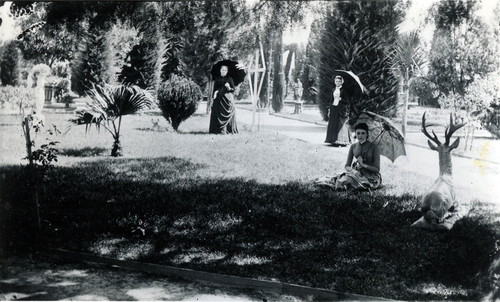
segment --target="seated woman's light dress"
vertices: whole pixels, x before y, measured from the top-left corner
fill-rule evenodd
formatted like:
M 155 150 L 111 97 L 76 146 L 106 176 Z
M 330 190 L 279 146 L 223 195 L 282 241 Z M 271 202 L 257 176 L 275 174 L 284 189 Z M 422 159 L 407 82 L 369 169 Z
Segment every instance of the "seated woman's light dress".
M 382 181 L 380 173 L 369 170 L 355 165 L 352 171 L 345 173 L 338 178 L 337 183 L 337 187 L 350 185 L 354 188 L 363 189 L 373 189 L 377 188 L 381 185 Z M 347 160 L 345 165 L 350 167 L 353 163 L 353 160 L 361 156 L 365 164 L 376 167 L 380 170 L 380 153 L 377 146 L 367 140 L 362 143 L 358 142 L 350 146 Z

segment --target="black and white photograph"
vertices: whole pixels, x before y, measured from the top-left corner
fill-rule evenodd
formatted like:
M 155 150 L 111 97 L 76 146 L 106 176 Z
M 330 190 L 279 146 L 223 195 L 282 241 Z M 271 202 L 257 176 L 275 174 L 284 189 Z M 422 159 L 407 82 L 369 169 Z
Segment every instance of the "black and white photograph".
M 163 1 L 0 1 L 0 300 L 47 301 L 396 301 L 500 301 L 500 0 L 167 0 Z

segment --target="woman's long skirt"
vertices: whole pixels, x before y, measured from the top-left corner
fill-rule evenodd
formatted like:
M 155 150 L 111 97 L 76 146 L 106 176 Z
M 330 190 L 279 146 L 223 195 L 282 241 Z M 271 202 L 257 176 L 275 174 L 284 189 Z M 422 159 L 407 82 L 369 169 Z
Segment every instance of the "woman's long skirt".
M 333 144 L 344 145 L 351 144 L 349 129 L 347 123 L 346 109 L 343 105 L 335 106 L 331 105 L 330 109 L 329 120 L 327 128 L 327 135 L 324 143 L 329 143 Z
M 211 113 L 210 124 L 209 129 L 209 133 L 220 134 L 234 133 L 238 133 L 235 114 L 234 97 L 232 93 L 223 94 L 219 92 L 217 96 L 213 103 Z
M 355 189 L 376 189 L 380 187 L 382 183 L 382 178 L 380 174 L 375 172 L 370 172 L 363 174 L 359 171 L 353 170 L 349 172 L 344 172 L 331 176 L 322 177 L 315 180 L 315 184 L 327 186 L 333 189 L 346 189 L 350 188 Z

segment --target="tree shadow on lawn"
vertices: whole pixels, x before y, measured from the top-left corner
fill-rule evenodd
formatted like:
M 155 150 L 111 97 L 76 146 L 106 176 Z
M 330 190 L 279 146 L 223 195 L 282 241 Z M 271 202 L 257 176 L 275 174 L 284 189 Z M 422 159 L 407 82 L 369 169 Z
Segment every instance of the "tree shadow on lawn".
M 208 132 L 208 128 L 206 131 L 187 131 L 185 132 L 181 130 L 178 131 L 179 134 L 184 134 L 201 135 L 215 135 L 217 134 L 210 133 Z
M 166 127 L 162 127 L 158 129 L 148 128 L 136 128 L 136 130 L 148 132 L 167 132 L 181 134 L 200 135 L 218 135 L 216 134 L 210 133 L 209 134 L 208 129 L 205 131 L 195 131 L 197 130 L 191 131 L 186 131 L 180 130 L 176 131 L 172 129 L 170 129 Z M 218 134 L 221 135 L 223 134 Z
M 210 114 L 210 112 L 206 113 L 201 113 L 195 112 L 197 113 L 192 114 L 192 116 L 202 116 L 200 117 L 209 116 Z
M 159 127 L 149 127 L 135 128 L 136 130 L 148 132 L 173 132 L 174 130 L 167 127 L 157 126 Z
M 495 240 L 500 238 L 490 223 L 474 217 L 463 217 L 448 233 L 430 232 L 409 227 L 421 215 L 415 208 L 418 202 L 414 196 L 386 196 L 383 189 L 375 192 L 337 192 L 305 183 L 289 183 L 281 185 L 270 185 L 242 179 L 204 178 L 196 173 L 205 167 L 182 159 L 168 157 L 151 159 L 137 159 L 99 160 L 70 167 L 55 167 L 50 182 L 39 191 L 42 218 L 48 222 L 41 233 L 33 229 L 34 208 L 29 190 L 19 190 L 24 175 L 20 167 L 2 167 L 0 213 L 2 231 L 1 242 L 8 243 L 20 238 L 32 240 L 35 233 L 38 241 L 52 246 L 93 253 L 105 256 L 136 260 L 254 278 L 277 279 L 281 281 L 354 293 L 402 299 L 476 299 L 489 289 L 485 273 L 495 254 Z M 466 294 L 448 292 L 427 294 L 417 290 L 420 285 L 429 283 L 466 288 Z
M 222 136 L 226 136 L 239 135 L 237 134 L 221 134 L 209 133 L 207 128 L 207 130 L 205 131 L 184 131 L 180 130 L 179 129 L 178 134 L 201 135 L 205 135 Z M 243 127 L 239 127 L 239 129 L 240 131 L 244 129 L 246 131 L 247 129 L 245 128 L 241 129 Z
M 106 155 L 109 153 L 109 149 L 104 148 L 100 147 L 85 147 L 83 148 L 69 148 L 61 149 L 59 152 L 60 155 L 71 157 L 95 157 L 99 156 Z

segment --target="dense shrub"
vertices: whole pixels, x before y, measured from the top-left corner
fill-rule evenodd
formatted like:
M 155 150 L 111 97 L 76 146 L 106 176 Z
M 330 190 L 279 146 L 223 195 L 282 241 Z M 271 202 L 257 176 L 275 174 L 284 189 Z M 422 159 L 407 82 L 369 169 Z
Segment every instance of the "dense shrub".
M 108 50 L 106 56 L 106 64 L 108 67 L 108 71 L 109 83 L 115 85 L 119 83 L 118 77 L 124 68 L 124 64 L 131 61 L 130 55 L 132 48 L 140 42 L 141 38 L 138 32 L 138 29 L 133 26 L 127 21 L 119 21 L 113 25 L 107 34 L 106 47 Z M 125 81 L 127 82 L 134 83 L 134 81 Z
M 58 86 L 59 82 L 64 78 L 62 78 L 52 75 L 50 75 L 46 77 L 45 85 L 48 86 Z
M 390 117 L 395 115 L 396 111 L 398 87 L 398 79 L 391 68 L 391 58 L 388 54 L 397 34 L 395 27 L 401 21 L 402 15 L 397 6 L 389 1 L 338 1 L 332 10 L 327 13 L 323 30 L 320 38 L 318 75 L 318 106 L 325 121 L 328 120 L 328 112 L 331 101 L 331 94 L 334 87 L 334 78 L 336 69 L 350 70 L 356 74 L 364 85 L 369 91 L 369 97 L 363 96 L 350 96 L 350 103 L 354 108 L 367 110 Z
M 411 97 L 418 99 L 418 103 L 422 106 L 439 107 L 438 96 L 439 98 L 439 91 L 436 85 L 425 78 L 421 77 L 416 77 L 411 81 L 411 85 L 409 86 L 410 92 Z
M 464 97 L 465 102 L 464 107 L 468 112 L 471 112 L 471 118 L 480 121 L 481 125 L 489 131 L 496 137 L 500 137 L 500 72 L 490 74 L 485 77 L 476 77 L 474 81 L 466 89 Z
M 66 102 L 65 99 L 69 98 L 70 84 L 70 80 L 67 78 L 60 77 L 51 75 L 46 78 L 45 86 L 52 86 L 54 89 L 54 98 L 55 98 L 57 102 Z
M 10 42 L 5 48 L 2 57 L 0 65 L 0 78 L 3 86 L 10 85 L 14 86 L 18 84 L 19 80 L 19 50 L 14 42 Z
M 173 74 L 172 77 L 167 81 L 162 83 L 159 88 L 157 97 L 159 102 L 159 106 L 163 115 L 176 131 L 177 130 L 181 122 L 187 119 L 196 111 L 198 103 L 202 97 L 201 89 L 197 84 L 190 80 Z
M 24 110 L 28 108 L 33 107 L 35 102 L 35 98 L 32 89 L 27 89 L 23 87 L 17 86 L 5 86 L 0 88 L 0 108 L 6 110 L 19 110 L 19 113 L 23 113 Z
M 67 78 L 63 78 L 57 83 L 56 88 L 56 90 L 54 96 L 57 102 L 61 102 L 66 103 L 71 102 L 72 98 L 69 93 L 70 91 L 69 86 L 70 88 L 70 82 Z
M 137 22 L 134 26 L 141 34 L 139 43 L 133 46 L 129 53 L 128 53 L 121 71 L 118 77 L 118 81 L 124 84 L 132 84 L 141 87 L 139 88 L 156 90 L 160 74 L 159 57 L 159 40 L 160 35 L 158 26 L 150 26 L 160 21 L 161 17 L 158 10 L 156 10 L 154 5 L 148 4 L 141 7 L 141 13 L 148 16 L 148 18 Z
M 127 60 L 123 66 L 117 78 L 120 83 L 127 84 L 136 85 L 142 88 L 148 88 L 144 74 L 141 70 L 142 66 L 147 65 L 147 59 L 143 56 L 145 56 L 142 45 L 135 45 L 127 56 Z
M 70 68 L 68 63 L 62 62 L 58 62 L 54 64 L 53 64 L 51 68 L 51 74 L 58 77 L 64 78 L 68 78 L 70 75 Z
M 78 46 L 78 51 L 73 62 L 71 69 L 72 76 L 71 79 L 71 89 L 80 95 L 83 95 L 91 89 L 92 89 L 93 85 L 102 85 L 108 81 L 107 77 L 106 52 L 106 36 L 100 28 L 90 27 L 84 40 L 82 40 Z

